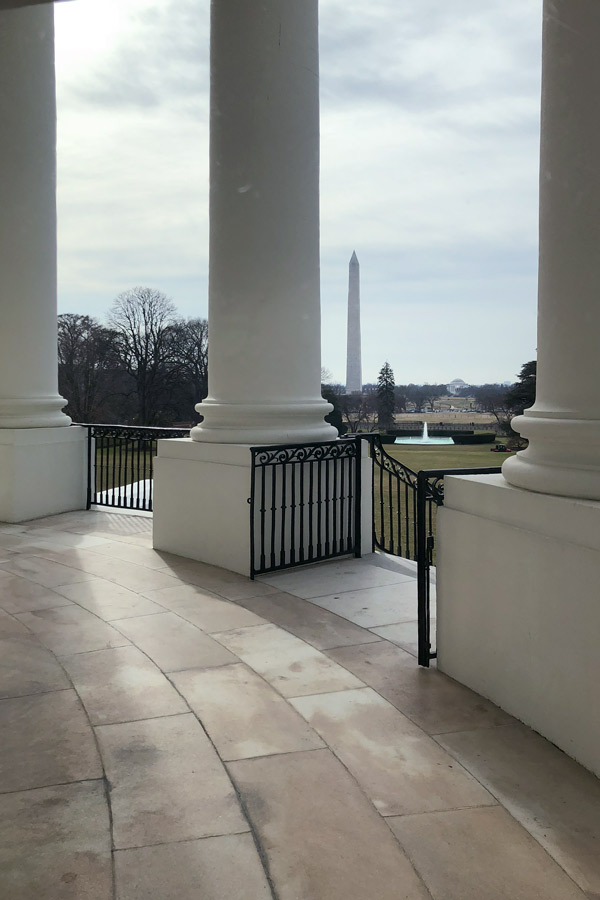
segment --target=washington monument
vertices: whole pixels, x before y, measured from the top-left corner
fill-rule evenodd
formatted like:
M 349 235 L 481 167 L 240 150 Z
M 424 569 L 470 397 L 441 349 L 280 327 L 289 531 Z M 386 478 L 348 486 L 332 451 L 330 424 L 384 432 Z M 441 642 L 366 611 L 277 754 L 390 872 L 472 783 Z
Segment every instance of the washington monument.
M 356 252 L 353 252 L 349 265 L 348 317 L 347 334 L 347 360 L 346 393 L 360 393 L 362 389 L 361 344 L 360 309 L 360 267 Z

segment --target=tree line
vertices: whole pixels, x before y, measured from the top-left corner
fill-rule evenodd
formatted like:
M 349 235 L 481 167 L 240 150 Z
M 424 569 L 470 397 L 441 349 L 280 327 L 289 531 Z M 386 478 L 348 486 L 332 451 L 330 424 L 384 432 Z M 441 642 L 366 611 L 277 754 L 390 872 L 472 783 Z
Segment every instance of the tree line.
M 103 323 L 90 316 L 69 313 L 58 316 L 58 355 L 59 391 L 69 401 L 65 410 L 74 421 L 166 427 L 181 423 L 194 424 L 200 419 L 193 407 L 207 395 L 208 355 L 208 324 L 205 318 L 182 318 L 172 301 L 159 291 L 145 287 L 137 287 L 117 296 Z
M 334 405 L 334 410 L 327 419 L 342 431 L 359 431 L 386 430 L 393 426 L 395 414 L 409 411 L 417 413 L 433 411 L 435 402 L 448 395 L 447 386 L 440 384 L 417 384 L 395 385 L 393 369 L 386 360 L 379 373 L 377 383 L 364 385 L 361 393 L 346 394 L 345 388 L 341 384 L 323 383 L 322 388 L 323 397 Z M 487 384 L 462 388 L 452 399 L 473 399 L 477 410 L 490 413 L 494 416 L 502 433 L 515 440 L 519 440 L 510 424 L 513 417 L 521 414 L 535 402 L 537 364 L 533 359 L 522 366 L 517 380 L 513 385 Z
M 193 425 L 202 418 L 193 409 L 208 393 L 208 324 L 205 318 L 182 318 L 172 301 L 159 291 L 148 287 L 136 287 L 119 295 L 114 301 L 103 323 L 91 316 L 69 313 L 58 316 L 59 391 L 68 401 L 66 412 L 76 422 L 154 426 Z M 347 395 L 342 385 L 332 384 L 325 369 L 322 374 L 322 394 L 335 408 L 326 418 L 341 432 L 378 429 L 385 430 L 393 426 L 395 412 L 406 412 L 409 407 L 417 413 L 433 407 L 435 402 L 447 393 L 446 385 L 396 385 L 391 365 L 386 361 L 379 372 L 377 383 L 364 385 L 361 393 Z M 477 408 L 494 414 L 503 433 L 510 434 L 510 419 L 535 402 L 536 363 L 532 360 L 523 366 L 517 382 L 509 388 L 495 383 L 461 389 L 457 396 L 474 398 Z

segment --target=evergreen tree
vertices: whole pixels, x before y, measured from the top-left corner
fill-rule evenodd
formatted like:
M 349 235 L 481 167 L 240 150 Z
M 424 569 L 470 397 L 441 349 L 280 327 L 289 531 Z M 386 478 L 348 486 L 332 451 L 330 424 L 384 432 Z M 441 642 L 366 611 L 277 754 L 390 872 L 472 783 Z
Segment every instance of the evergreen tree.
M 377 384 L 377 403 L 378 423 L 380 430 L 386 430 L 394 426 L 395 395 L 395 384 L 393 371 L 388 361 L 386 361 L 379 373 Z
M 536 391 L 536 384 L 537 362 L 535 360 L 525 363 L 522 367 L 517 382 L 508 390 L 506 398 L 507 404 L 513 415 L 521 415 L 525 409 L 531 407 L 535 403 Z

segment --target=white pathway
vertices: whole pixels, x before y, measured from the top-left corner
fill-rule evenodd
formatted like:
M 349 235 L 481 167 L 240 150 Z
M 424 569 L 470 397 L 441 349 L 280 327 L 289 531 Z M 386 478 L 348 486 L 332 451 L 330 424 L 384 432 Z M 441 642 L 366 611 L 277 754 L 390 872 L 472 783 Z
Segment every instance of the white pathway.
M 92 511 L 0 528 L 0 897 L 12 900 L 587 900 L 600 897 L 600 784 L 596 778 L 490 703 L 435 670 L 418 669 L 414 655 L 416 591 L 412 566 L 380 556 L 337 561 L 256 580 L 152 550 L 149 517 Z

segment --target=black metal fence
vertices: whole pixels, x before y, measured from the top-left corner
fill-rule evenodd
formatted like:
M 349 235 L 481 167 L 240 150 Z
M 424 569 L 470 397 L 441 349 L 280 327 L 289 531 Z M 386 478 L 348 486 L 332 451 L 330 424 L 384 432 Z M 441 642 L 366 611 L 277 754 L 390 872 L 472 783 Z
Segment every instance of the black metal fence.
M 361 556 L 361 443 L 360 438 L 354 437 L 331 442 L 257 447 L 251 450 L 252 460 L 250 510 L 251 576 L 350 554 Z
M 363 434 L 323 443 L 272 445 L 252 448 L 250 515 L 251 577 L 271 572 L 351 554 L 361 556 L 361 468 L 362 440 L 368 441 L 372 463 L 372 548 L 417 562 L 419 664 L 427 667 L 436 654 L 431 645 L 431 569 L 435 562 L 437 509 L 444 504 L 444 476 L 451 475 L 497 474 L 502 468 L 496 467 L 412 471 L 386 452 L 377 434 Z M 83 424 L 88 431 L 88 476 L 87 507 L 94 505 L 152 511 L 153 465 L 158 439 L 187 437 L 190 431 L 183 429 Z
M 417 473 L 401 463 L 386 452 L 378 434 L 362 435 L 369 442 L 371 455 L 373 462 L 372 472 L 373 506 L 372 532 L 373 548 L 394 555 L 412 560 L 417 560 L 417 516 L 416 503 Z
M 373 467 L 373 548 L 397 556 L 417 562 L 418 622 L 418 662 L 427 668 L 436 654 L 431 641 L 431 570 L 435 563 L 437 511 L 444 501 L 444 475 L 457 475 L 496 474 L 502 471 L 500 467 L 462 468 L 435 470 L 423 470 L 416 473 L 387 453 L 377 434 L 363 436 L 369 443 Z
M 188 437 L 190 429 L 158 428 L 115 425 L 81 424 L 88 432 L 88 466 L 87 509 L 94 505 L 152 511 L 153 485 L 153 462 L 157 452 L 157 440 L 164 438 Z

